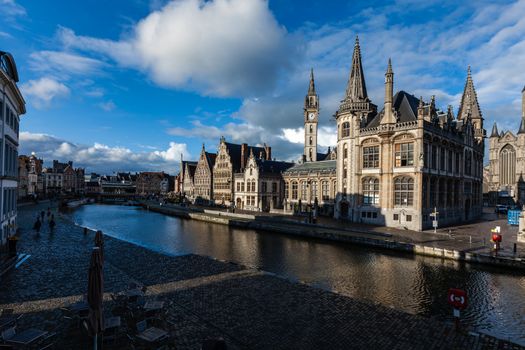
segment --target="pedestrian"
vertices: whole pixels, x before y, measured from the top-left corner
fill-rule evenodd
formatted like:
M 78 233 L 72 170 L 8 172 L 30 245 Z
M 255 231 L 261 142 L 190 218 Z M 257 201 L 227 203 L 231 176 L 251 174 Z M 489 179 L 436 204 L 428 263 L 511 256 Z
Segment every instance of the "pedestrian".
M 54 215 L 51 215 L 51 217 L 49 221 L 49 227 L 51 231 L 53 231 L 56 225 L 54 218 Z
M 40 214 L 41 216 L 41 220 L 43 221 L 44 220 L 45 212 L 42 210 Z
M 39 234 L 41 226 L 41 222 L 39 217 L 37 217 L 37 219 L 35 223 L 34 224 L 33 228 L 37 233 L 38 234 Z
M 47 209 L 47 215 L 48 221 L 51 215 L 51 211 L 49 207 Z

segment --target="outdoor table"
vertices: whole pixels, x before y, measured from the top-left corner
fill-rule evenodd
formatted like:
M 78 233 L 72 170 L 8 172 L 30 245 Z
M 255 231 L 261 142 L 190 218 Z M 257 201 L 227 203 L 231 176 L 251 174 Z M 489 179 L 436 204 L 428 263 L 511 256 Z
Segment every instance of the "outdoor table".
M 113 316 L 115 317 L 106 318 L 104 324 L 104 330 L 113 329 L 111 328 L 116 328 L 120 327 L 121 323 L 121 319 L 120 316 Z
M 42 337 L 46 335 L 48 332 L 33 328 L 30 328 L 14 335 L 12 338 L 8 339 L 8 343 L 19 344 L 24 345 L 28 345 L 32 343 Z
M 0 330 L 8 326 L 13 325 L 16 321 L 16 317 L 12 316 L 1 316 L 0 319 Z
M 162 339 L 167 336 L 168 333 L 164 330 L 154 327 L 150 327 L 143 332 L 138 335 L 138 337 L 149 342 L 156 342 Z

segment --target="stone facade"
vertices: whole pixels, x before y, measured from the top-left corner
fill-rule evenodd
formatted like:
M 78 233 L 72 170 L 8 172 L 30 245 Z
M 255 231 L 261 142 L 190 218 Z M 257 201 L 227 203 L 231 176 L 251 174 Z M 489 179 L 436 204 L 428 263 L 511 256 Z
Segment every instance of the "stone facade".
M 271 147 L 264 145 L 264 147 L 259 147 L 249 146 L 244 143 L 240 145 L 226 142 L 225 138 L 221 137 L 213 172 L 213 199 L 215 203 L 229 206 L 233 205 L 234 183 L 234 174 L 239 172 L 244 171 L 246 163 L 250 153 L 253 152 L 254 156 L 259 159 L 271 160 Z
M 6 246 L 8 238 L 15 233 L 17 225 L 18 170 L 18 158 L 19 130 L 20 116 L 26 112 L 24 99 L 17 85 L 18 81 L 18 74 L 15 62 L 10 53 L 0 51 L 0 119 L 2 123 L 0 144 L 2 151 L 0 154 L 0 170 L 1 174 L 0 179 L 0 250 Z
M 137 175 L 136 184 L 135 182 L 136 193 L 142 195 L 158 195 L 162 193 L 166 193 L 167 188 L 170 186 L 165 183 L 170 180 L 168 180 L 167 175 L 163 172 L 142 172 Z
M 30 164 L 29 157 L 25 156 L 26 155 L 22 155 L 18 157 L 18 198 L 24 198 L 28 196 L 29 192 L 29 174 Z
M 312 209 L 316 204 L 318 209 L 318 214 L 328 216 L 334 215 L 334 208 L 336 188 L 336 160 L 323 160 L 325 161 L 305 162 L 286 170 L 283 174 L 285 188 L 284 195 L 284 208 L 286 212 L 294 213 Z
M 510 131 L 498 132 L 498 128 L 495 122 L 489 140 L 489 162 L 487 172 L 488 185 L 486 189 L 487 191 L 489 204 L 525 204 L 525 98 L 525 86 L 522 91 L 522 109 L 521 122 L 517 134 Z
M 352 65 L 345 96 L 335 116 L 337 124 L 337 185 L 335 217 L 355 222 L 364 222 L 394 227 L 420 230 L 432 226 L 431 213 L 437 208 L 439 225 L 463 222 L 477 217 L 481 214 L 482 202 L 482 172 L 485 132 L 481 113 L 469 68 L 463 95 L 457 118 L 453 114 L 451 105 L 445 113 L 436 108 L 434 97 L 427 103 L 403 91 L 394 94 L 394 75 L 390 59 L 385 76 L 385 93 L 384 108 L 379 112 L 367 95 L 359 44 L 356 39 Z
M 209 203 L 213 198 L 213 169 L 215 164 L 216 154 L 206 152 L 204 144 L 203 144 L 200 156 L 196 166 L 194 177 L 195 196 L 194 202 L 200 202 Z
M 244 171 L 235 174 L 234 179 L 235 185 L 234 196 L 235 208 L 256 211 L 269 211 L 275 208 L 280 208 L 283 206 L 284 192 L 284 182 L 282 176 L 282 172 L 293 166 L 293 163 L 268 160 L 256 158 L 251 151 Z

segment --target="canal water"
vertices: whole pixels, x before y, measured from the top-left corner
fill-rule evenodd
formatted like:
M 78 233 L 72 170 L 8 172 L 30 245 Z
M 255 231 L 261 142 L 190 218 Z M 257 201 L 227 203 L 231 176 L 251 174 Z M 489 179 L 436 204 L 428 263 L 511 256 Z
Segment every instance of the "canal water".
M 78 225 L 101 230 L 106 234 L 157 251 L 173 255 L 193 253 L 253 266 L 295 280 L 299 280 L 358 299 L 364 299 L 411 313 L 448 321 L 452 321 L 452 311 L 446 300 L 447 292 L 450 287 L 465 289 L 469 297 L 469 306 L 462 314 L 462 321 L 479 331 L 525 345 L 525 274 L 483 266 L 364 247 L 299 238 L 265 232 L 237 229 L 226 226 L 181 219 L 147 211 L 136 207 L 101 205 L 86 205 L 69 214 Z

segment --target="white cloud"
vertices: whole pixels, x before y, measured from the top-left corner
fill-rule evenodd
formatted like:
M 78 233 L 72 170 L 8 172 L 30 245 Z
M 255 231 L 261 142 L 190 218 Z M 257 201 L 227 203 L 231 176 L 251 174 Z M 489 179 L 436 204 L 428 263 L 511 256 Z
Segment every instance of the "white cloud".
M 77 166 L 86 167 L 88 171 L 99 172 L 105 173 L 119 170 L 124 171 L 158 170 L 174 173 L 178 170 L 180 155 L 182 154 L 185 160 L 191 157 L 186 144 L 181 144 L 174 142 L 170 142 L 168 148 L 164 151 L 140 152 L 135 152 L 126 147 L 116 146 L 110 146 L 99 143 L 95 143 L 91 146 L 76 144 L 51 135 L 40 133 L 20 132 L 20 154 L 30 154 L 34 152 L 40 157 L 47 161 L 51 161 L 52 159 L 73 160 Z
M 67 77 L 71 74 L 80 75 L 91 75 L 100 73 L 100 70 L 107 64 L 102 61 L 92 58 L 82 56 L 72 53 L 60 51 L 49 51 L 46 50 L 30 53 L 30 68 L 35 71 L 42 72 L 55 75 L 59 75 Z
M 30 80 L 26 83 L 21 84 L 21 89 L 23 93 L 36 108 L 41 108 L 48 107 L 54 99 L 64 97 L 69 95 L 70 91 L 68 87 L 52 78 L 48 77 L 44 77 L 37 80 Z
M 14 17 L 20 16 L 24 16 L 26 15 L 26 11 L 24 7 L 18 4 L 13 0 L 0 0 L 0 17 L 4 16 L 9 18 Z
M 298 59 L 301 47 L 276 20 L 268 7 L 268 2 L 264 0 L 180 0 L 171 2 L 159 10 L 153 12 L 139 22 L 126 39 L 115 41 L 76 35 L 72 30 L 60 27 L 58 35 L 66 47 L 101 53 L 110 57 L 121 65 L 136 68 L 148 73 L 152 80 L 162 86 L 186 89 L 214 96 L 253 96 L 272 89 L 279 78 L 279 74 L 284 70 L 290 70 Z
M 111 100 L 108 100 L 110 101 L 99 103 L 98 105 L 101 109 L 107 112 L 109 112 L 113 111 L 116 107 L 115 103 Z

